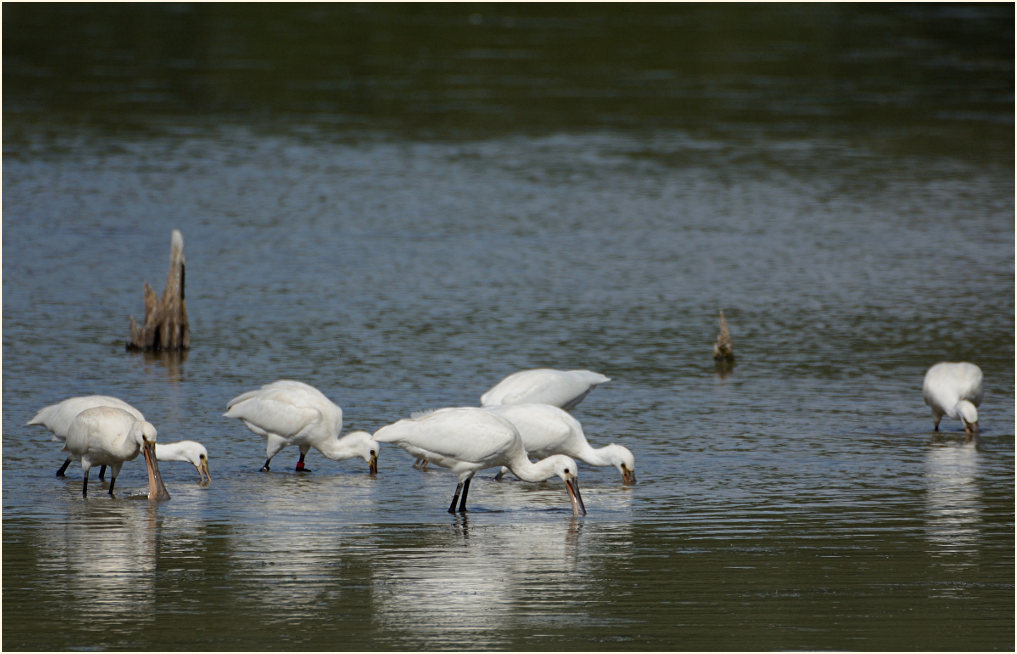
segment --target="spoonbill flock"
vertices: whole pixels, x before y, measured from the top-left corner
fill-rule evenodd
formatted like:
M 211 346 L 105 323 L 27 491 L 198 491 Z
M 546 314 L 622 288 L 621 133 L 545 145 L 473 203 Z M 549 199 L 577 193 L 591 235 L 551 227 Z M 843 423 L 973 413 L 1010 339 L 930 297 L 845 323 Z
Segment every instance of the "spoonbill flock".
M 266 459 L 261 471 L 270 471 L 271 459 L 289 444 L 299 449 L 295 471 L 306 474 L 305 458 L 312 447 L 333 461 L 360 458 L 367 462 L 370 475 L 376 475 L 380 443 L 394 443 L 415 457 L 422 468 L 428 461 L 451 470 L 458 480 L 448 512 L 465 511 L 470 482 L 479 470 L 498 467 L 497 480 L 509 471 L 523 481 L 538 482 L 557 477 L 563 481 L 575 516 L 587 513 L 579 487 L 577 459 L 591 466 L 612 466 L 620 472 L 624 486 L 636 483 L 634 454 L 626 447 L 613 443 L 596 448 L 589 443 L 578 420 L 569 413 L 596 387 L 611 380 L 607 376 L 587 370 L 558 370 L 542 368 L 514 372 L 482 395 L 480 407 L 447 407 L 413 415 L 382 427 L 373 434 L 358 430 L 342 435 L 343 410 L 312 385 L 293 380 L 279 380 L 240 394 L 228 402 L 225 417 L 239 419 L 250 431 L 266 440 Z M 46 427 L 68 456 L 56 474 L 62 477 L 73 458 L 80 459 L 84 474 L 82 497 L 87 497 L 89 470 L 96 465 L 111 468 L 110 497 L 123 464 L 143 454 L 149 479 L 149 499 L 169 499 L 157 461 L 187 461 L 197 469 L 202 487 L 210 484 L 208 451 L 200 442 L 185 440 L 173 443 L 156 443 L 157 430 L 139 411 L 116 397 L 101 395 L 72 397 L 41 409 L 27 424 Z M 969 441 L 979 433 L 977 408 L 983 399 L 983 373 L 977 365 L 965 362 L 941 362 L 928 369 L 923 381 L 923 399 L 932 411 L 936 432 L 943 416 L 961 420 Z

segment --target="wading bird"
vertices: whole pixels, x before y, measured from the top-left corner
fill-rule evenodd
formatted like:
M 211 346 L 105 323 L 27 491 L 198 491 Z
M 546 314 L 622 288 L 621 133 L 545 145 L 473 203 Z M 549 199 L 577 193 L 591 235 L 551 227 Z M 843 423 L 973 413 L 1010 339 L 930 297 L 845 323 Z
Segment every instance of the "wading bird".
M 592 447 L 588 442 L 579 421 L 563 409 L 545 404 L 521 404 L 492 407 L 487 409 L 514 424 L 520 435 L 525 449 L 528 454 L 538 458 L 546 457 L 555 454 L 562 454 L 573 457 L 593 466 L 614 466 L 622 476 L 624 485 L 636 483 L 634 457 L 628 448 L 613 443 L 599 448 Z M 503 467 L 495 479 L 500 479 L 507 470 Z
M 155 443 L 155 458 L 160 461 L 181 461 L 191 463 L 196 469 L 199 475 L 199 484 L 206 487 L 211 481 L 207 449 L 200 443 L 190 440 L 168 443 Z
M 573 409 L 597 386 L 611 380 L 607 376 L 587 370 L 578 370 L 564 371 L 545 368 L 519 371 L 508 376 L 482 395 L 481 400 L 482 407 L 515 404 L 538 403 L 549 404 L 567 410 Z
M 962 420 L 969 441 L 979 430 L 977 408 L 983 399 L 983 373 L 977 365 L 966 362 L 941 362 L 932 366 L 925 375 L 923 385 L 923 399 L 931 408 L 934 420 L 934 429 L 938 431 L 940 421 L 944 414 L 951 418 Z
M 363 431 L 352 432 L 339 438 L 343 423 L 341 409 L 313 386 L 293 380 L 279 380 L 233 398 L 228 404 L 228 409 L 224 416 L 239 419 L 254 433 L 266 439 L 266 461 L 261 471 L 270 471 L 270 460 L 287 445 L 298 446 L 300 454 L 296 468 L 296 472 L 310 472 L 305 466 L 305 456 L 312 446 L 327 457 L 336 461 L 360 456 L 367 462 L 371 474 L 377 474 L 378 443 Z
M 448 511 L 454 514 L 458 502 L 458 511 L 465 511 L 470 481 L 479 470 L 506 465 L 520 480 L 537 482 L 558 475 L 564 482 L 571 501 L 574 515 L 587 513 L 579 490 L 576 462 L 565 455 L 554 455 L 534 463 L 529 460 L 518 431 L 512 424 L 486 409 L 477 407 L 440 409 L 417 417 L 405 419 L 379 429 L 374 435 L 375 440 L 399 445 L 412 455 L 450 469 L 457 474 L 458 482 Z
M 129 413 L 138 420 L 144 420 L 143 414 L 127 403 L 115 397 L 102 395 L 90 395 L 69 398 L 55 404 L 44 407 L 26 425 L 41 425 L 52 433 L 52 440 L 65 442 L 68 431 L 73 420 L 80 412 L 94 407 L 107 406 L 121 409 Z M 56 473 L 56 477 L 63 477 L 68 466 L 73 459 L 69 456 Z M 100 478 L 104 478 L 105 466 L 100 469 Z
M 84 475 L 82 496 L 87 497 L 88 479 L 90 468 L 95 465 L 109 465 L 111 472 L 111 480 L 108 493 L 112 498 L 116 480 L 123 463 L 134 459 L 140 454 L 144 454 L 149 480 L 149 500 L 169 499 L 169 494 L 162 481 L 154 453 L 154 447 L 157 434 L 155 427 L 149 422 L 137 418 L 123 409 L 101 406 L 87 409 L 77 414 L 68 429 L 64 448 L 73 455 L 80 458 Z

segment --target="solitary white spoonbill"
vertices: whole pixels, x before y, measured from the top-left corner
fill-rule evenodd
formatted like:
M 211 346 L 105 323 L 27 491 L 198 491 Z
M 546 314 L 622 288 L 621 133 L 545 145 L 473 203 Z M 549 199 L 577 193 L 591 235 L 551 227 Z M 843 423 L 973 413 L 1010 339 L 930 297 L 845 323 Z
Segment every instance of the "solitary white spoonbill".
M 156 460 L 163 461 L 181 461 L 191 463 L 196 469 L 199 475 L 199 482 L 203 487 L 211 482 L 207 449 L 202 444 L 192 440 L 184 440 L 170 443 L 155 443 L 155 452 Z
M 66 439 L 71 423 L 80 412 L 87 409 L 102 406 L 107 406 L 121 409 L 129 413 L 138 420 L 144 420 L 142 413 L 126 402 L 115 397 L 103 395 L 89 395 L 69 398 L 55 404 L 43 407 L 26 425 L 41 425 L 52 433 L 52 440 L 63 443 Z M 69 456 L 56 473 L 56 477 L 63 477 L 68 466 L 73 459 Z M 101 479 L 104 474 L 104 468 L 100 474 Z
M 417 417 L 404 419 L 380 429 L 373 435 L 376 441 L 397 444 L 411 454 L 452 470 L 458 475 L 458 483 L 448 511 L 453 514 L 459 501 L 458 511 L 465 511 L 470 481 L 478 470 L 505 465 L 519 478 L 526 481 L 542 481 L 554 476 L 560 477 L 565 483 L 572 505 L 574 515 L 587 513 L 579 490 L 576 461 L 564 455 L 554 455 L 533 463 L 529 460 L 518 431 L 511 423 L 486 409 L 477 407 L 457 407 L 440 409 Z
M 563 454 L 573 457 L 593 466 L 614 466 L 621 474 L 625 485 L 636 483 L 634 456 L 628 448 L 613 443 L 599 448 L 592 447 L 587 440 L 579 421 L 563 409 L 545 404 L 520 404 L 492 407 L 487 409 L 514 424 L 520 435 L 527 454 L 540 458 L 556 454 Z M 500 479 L 507 469 L 503 467 L 495 479 Z
M 169 494 L 163 483 L 154 453 L 157 431 L 151 423 L 137 418 L 125 410 L 113 407 L 100 406 L 86 409 L 75 416 L 68 430 L 64 448 L 73 455 L 80 458 L 84 475 L 82 496 L 87 497 L 88 479 L 90 468 L 95 465 L 109 465 L 112 475 L 108 493 L 113 496 L 115 481 L 124 462 L 132 460 L 143 453 L 145 458 L 149 481 L 149 500 L 169 499 Z
M 519 371 L 509 375 L 481 396 L 482 407 L 516 404 L 540 403 L 553 405 L 568 410 L 575 408 L 595 387 L 611 380 L 607 376 L 587 370 L 576 370 L 564 371 L 546 368 Z
M 337 461 L 359 456 L 367 462 L 371 474 L 376 474 L 379 445 L 367 432 L 358 431 L 339 437 L 343 425 L 341 408 L 312 386 L 294 380 L 279 380 L 233 398 L 228 404 L 228 409 L 224 416 L 239 419 L 254 433 L 266 439 L 266 461 L 261 471 L 270 471 L 270 460 L 284 447 L 291 444 L 298 446 L 300 454 L 296 472 L 310 472 L 305 466 L 305 456 L 312 446 L 329 458 Z
M 923 399 L 931 408 L 934 420 L 934 429 L 938 431 L 940 421 L 944 414 L 951 418 L 962 420 L 969 440 L 979 431 L 977 409 L 983 398 L 983 373 L 977 365 L 967 362 L 942 362 L 931 366 L 924 377 L 923 388 Z

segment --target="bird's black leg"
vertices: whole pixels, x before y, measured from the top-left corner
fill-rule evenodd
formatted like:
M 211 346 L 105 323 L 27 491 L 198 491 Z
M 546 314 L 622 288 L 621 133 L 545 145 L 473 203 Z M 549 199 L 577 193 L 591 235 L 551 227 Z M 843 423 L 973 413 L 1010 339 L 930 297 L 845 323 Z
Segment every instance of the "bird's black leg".
M 305 460 L 306 452 L 301 452 L 299 459 L 296 465 L 296 472 L 311 472 L 310 469 L 305 468 Z
M 266 472 L 270 471 L 270 462 L 271 458 L 268 458 L 262 468 L 259 471 Z
M 89 473 L 89 469 L 85 467 L 84 472 L 84 476 L 82 490 L 82 497 L 87 499 L 87 489 Z
M 116 479 L 116 477 L 111 477 L 111 480 L 109 488 L 109 494 L 111 497 L 115 497 L 114 496 L 113 492 Z
M 453 496 L 451 504 L 448 510 L 449 513 L 455 513 L 457 504 L 459 500 L 460 494 L 463 488 L 463 482 L 459 482 Z
M 67 468 L 71 462 L 71 458 L 67 458 L 63 464 L 59 469 L 56 474 L 57 477 L 65 477 L 65 472 Z
M 460 512 L 466 512 L 466 501 L 470 484 L 472 477 L 467 479 L 466 479 L 463 485 L 460 502 L 459 509 Z
M 100 481 L 105 481 L 105 476 L 107 467 L 106 465 L 102 465 L 100 466 L 99 477 Z

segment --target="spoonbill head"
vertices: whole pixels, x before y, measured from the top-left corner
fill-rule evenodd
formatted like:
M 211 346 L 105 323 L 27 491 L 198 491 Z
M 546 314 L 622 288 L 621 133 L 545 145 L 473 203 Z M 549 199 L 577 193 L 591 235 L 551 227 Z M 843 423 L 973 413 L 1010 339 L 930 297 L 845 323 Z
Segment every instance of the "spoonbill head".
M 579 489 L 576 462 L 566 455 L 554 455 L 534 463 L 529 460 L 518 431 L 509 421 L 485 409 L 476 407 L 456 407 L 441 409 L 411 418 L 404 419 L 380 429 L 373 435 L 377 442 L 395 443 L 414 456 L 450 469 L 457 474 L 458 484 L 448 512 L 455 512 L 458 500 L 460 511 L 465 511 L 470 481 L 477 471 L 491 467 L 506 466 L 518 477 L 526 481 L 542 481 L 557 476 L 565 482 L 575 516 L 586 511 Z
M 102 406 L 84 410 L 75 416 L 68 430 L 65 442 L 65 450 L 80 458 L 84 475 L 82 496 L 87 498 L 88 472 L 93 465 L 108 465 L 112 473 L 108 494 L 113 495 L 115 481 L 124 462 L 132 460 L 143 453 L 149 478 L 149 500 L 169 499 L 169 494 L 162 481 L 154 451 L 157 431 L 151 423 L 137 418 L 123 409 Z
M 622 476 L 623 483 L 627 485 L 636 483 L 634 456 L 628 448 L 614 444 L 596 448 L 590 445 L 578 420 L 566 411 L 557 407 L 545 404 L 516 404 L 491 407 L 487 409 L 507 420 L 515 426 L 521 436 L 524 447 L 529 454 L 538 457 L 544 457 L 554 454 L 564 454 L 594 466 L 614 466 Z M 506 472 L 504 467 L 496 478 L 500 478 Z
M 191 440 L 185 440 L 171 443 L 156 443 L 154 450 L 157 461 L 181 461 L 191 463 L 196 469 L 199 475 L 199 483 L 204 486 L 211 482 L 207 449 L 201 443 Z
M 43 407 L 26 425 L 40 425 L 50 431 L 52 440 L 64 442 L 73 419 L 83 410 L 100 406 L 108 406 L 121 409 L 129 413 L 139 420 L 144 420 L 143 414 L 131 405 L 116 397 L 104 395 L 90 395 L 69 398 L 55 404 Z M 68 466 L 72 459 L 68 456 L 56 473 L 56 477 L 63 477 Z
M 305 456 L 312 446 L 330 459 L 341 460 L 359 456 L 367 461 L 372 474 L 377 472 L 378 444 L 356 433 L 340 438 L 343 422 L 341 408 L 314 387 L 299 381 L 279 380 L 235 397 L 229 402 L 224 416 L 241 420 L 250 431 L 266 439 L 266 461 L 261 470 L 269 472 L 271 459 L 285 446 L 294 445 L 299 448 L 300 456 L 296 466 L 297 472 L 311 472 L 305 466 Z
M 574 409 L 596 386 L 611 380 L 606 375 L 586 370 L 576 370 L 564 371 L 546 368 L 519 371 L 509 375 L 481 396 L 481 406 L 494 406 L 514 404 L 537 403 L 549 404 L 568 410 Z
M 977 365 L 967 362 L 939 362 L 928 369 L 923 381 L 923 398 L 926 404 L 930 406 L 934 420 L 934 428 L 937 432 L 943 415 L 962 421 L 969 441 L 979 431 L 977 407 L 981 404 L 984 395 L 983 384 L 983 373 Z

